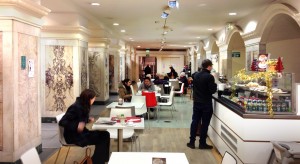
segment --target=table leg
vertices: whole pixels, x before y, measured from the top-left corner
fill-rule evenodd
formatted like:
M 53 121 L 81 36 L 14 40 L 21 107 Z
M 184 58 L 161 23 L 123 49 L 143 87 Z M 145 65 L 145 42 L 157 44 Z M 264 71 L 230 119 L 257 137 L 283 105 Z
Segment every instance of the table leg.
M 122 151 L 123 145 L 123 129 L 118 129 L 118 152 L 122 152 L 123 150 Z

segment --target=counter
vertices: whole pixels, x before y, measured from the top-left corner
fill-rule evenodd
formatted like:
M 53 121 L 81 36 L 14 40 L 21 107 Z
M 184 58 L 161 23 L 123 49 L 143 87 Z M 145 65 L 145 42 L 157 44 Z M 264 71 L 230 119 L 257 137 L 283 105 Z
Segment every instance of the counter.
M 214 111 L 209 128 L 208 135 L 215 146 L 222 155 L 227 151 L 234 155 L 239 163 L 252 163 L 261 164 L 268 163 L 273 148 L 270 141 L 293 141 L 300 142 L 300 116 L 295 114 L 291 115 L 275 115 L 272 117 L 269 115 L 253 114 L 245 113 L 243 108 L 236 104 L 225 98 L 218 98 L 217 96 L 213 96 L 213 103 Z

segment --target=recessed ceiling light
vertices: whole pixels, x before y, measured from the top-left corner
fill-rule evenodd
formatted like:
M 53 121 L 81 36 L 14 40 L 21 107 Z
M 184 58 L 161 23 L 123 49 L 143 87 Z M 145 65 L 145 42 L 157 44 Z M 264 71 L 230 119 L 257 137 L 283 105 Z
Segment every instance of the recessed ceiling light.
M 126 32 L 126 30 L 122 29 L 124 30 L 121 30 L 122 33 Z
M 234 12 L 232 12 L 228 14 L 231 16 L 234 16 L 238 14 Z
M 92 6 L 100 6 L 100 4 L 95 2 L 91 3 Z
M 198 5 L 200 7 L 208 6 L 206 5 L 208 4 L 203 3 Z
M 199 36 L 197 37 L 196 38 L 200 39 L 198 38 L 202 38 Z
M 137 46 L 139 48 L 142 46 Z
M 211 31 L 214 30 L 210 28 L 207 30 Z
M 119 26 L 119 23 L 113 23 L 114 26 Z

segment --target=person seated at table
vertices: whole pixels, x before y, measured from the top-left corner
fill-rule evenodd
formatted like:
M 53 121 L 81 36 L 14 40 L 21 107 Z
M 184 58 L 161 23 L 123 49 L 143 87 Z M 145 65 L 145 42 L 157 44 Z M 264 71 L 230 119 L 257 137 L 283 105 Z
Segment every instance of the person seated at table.
M 159 74 L 157 74 L 153 82 L 155 85 L 166 84 L 168 84 L 168 81 L 163 79 L 165 78 L 161 75 Z
M 177 79 L 184 84 L 184 94 L 186 94 L 188 86 L 189 85 L 188 80 L 186 76 L 185 72 L 181 72 L 180 75 L 181 76 Z
M 130 102 L 132 97 L 132 92 L 130 87 L 131 83 L 130 79 L 124 79 L 119 85 L 119 91 L 118 89 L 119 98 L 121 98 L 126 102 Z
M 92 104 L 94 103 L 96 96 L 95 92 L 89 89 L 85 89 L 71 106 L 67 110 L 65 114 L 59 122 L 59 126 L 64 127 L 64 135 L 63 133 L 65 139 L 68 144 L 74 144 L 79 146 L 84 147 L 88 145 L 95 145 L 95 149 L 92 158 L 93 163 L 101 164 L 105 164 L 109 159 L 110 137 L 109 132 L 105 131 L 99 131 L 95 130 L 91 131 L 86 128 L 86 124 L 89 122 L 94 122 L 94 118 L 89 116 Z
M 143 81 L 140 85 L 138 89 L 140 91 L 147 91 L 151 92 L 155 91 L 155 88 L 153 83 L 152 83 L 150 78 L 149 77 L 145 77 Z

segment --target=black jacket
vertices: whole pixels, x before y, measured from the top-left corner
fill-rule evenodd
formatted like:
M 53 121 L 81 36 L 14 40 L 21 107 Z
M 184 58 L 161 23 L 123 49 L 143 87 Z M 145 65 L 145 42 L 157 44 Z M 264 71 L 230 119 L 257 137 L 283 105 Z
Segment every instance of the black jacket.
M 88 123 L 89 117 L 89 112 L 85 112 L 84 108 L 81 104 L 80 102 L 80 98 L 78 97 L 75 102 L 74 104 L 73 104 L 68 108 L 66 113 L 62 118 L 59 123 L 60 126 L 64 127 L 64 136 L 67 143 L 72 144 L 77 144 L 81 146 L 85 146 L 85 143 L 87 143 L 87 141 L 84 141 L 87 139 L 86 136 L 89 135 L 89 130 L 86 128 L 85 127 L 82 133 L 78 133 L 77 130 L 79 122 L 83 122 Z
M 193 97 L 195 102 L 206 103 L 212 103 L 212 94 L 214 94 L 217 90 L 217 85 L 214 80 L 214 77 L 211 75 L 209 70 L 205 69 L 201 70 L 203 71 L 197 73 L 194 75 L 193 84 Z

